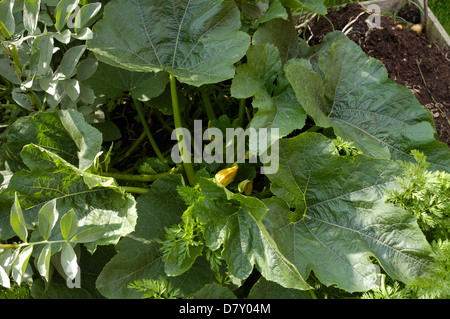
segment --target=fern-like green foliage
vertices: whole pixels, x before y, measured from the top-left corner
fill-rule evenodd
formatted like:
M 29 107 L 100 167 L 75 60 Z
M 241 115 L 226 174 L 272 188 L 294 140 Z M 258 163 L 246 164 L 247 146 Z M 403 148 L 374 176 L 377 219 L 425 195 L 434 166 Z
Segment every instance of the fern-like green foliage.
M 353 157 L 364 154 L 355 146 L 353 142 L 349 142 L 344 140 L 340 137 L 339 136 L 335 139 L 333 139 L 333 141 L 336 147 L 337 152 L 342 156 Z
M 202 225 L 197 218 L 193 218 L 190 213 L 190 208 L 183 215 L 182 222 L 169 228 L 165 227 L 165 235 L 164 239 L 156 239 L 156 242 L 162 245 L 161 251 L 163 255 L 163 259 L 165 262 L 170 259 L 174 259 L 178 260 L 178 264 L 180 265 L 187 259 L 191 257 L 192 250 L 203 245 L 203 234 Z
M 180 293 L 179 289 L 174 289 L 171 283 L 164 277 L 160 277 L 159 279 L 155 280 L 151 279 L 147 279 L 135 281 L 127 286 L 130 290 L 131 288 L 144 293 L 142 297 L 144 299 L 175 299 L 179 297 Z
M 416 280 L 411 282 L 407 286 L 394 280 L 381 274 L 382 278 L 380 287 L 369 292 L 364 293 L 361 297 L 363 299 L 450 299 L 450 240 L 439 240 L 432 243 L 433 252 L 432 256 L 434 260 L 432 268 L 433 268 L 426 277 L 421 277 Z
M 417 298 L 430 299 L 450 299 L 450 240 L 439 240 L 432 243 L 433 251 L 432 257 L 434 258 L 435 262 L 433 265 L 433 269 L 428 277 L 422 277 L 413 282 L 408 285 L 408 289 L 410 289 Z
M 22 283 L 20 286 L 16 283 L 15 283 L 10 287 L 12 288 L 8 288 L 0 287 L 0 299 L 31 299 L 31 285 Z
M 431 244 L 433 251 L 431 257 L 435 260 L 428 275 L 411 282 L 407 286 L 389 278 L 382 277 L 381 284 L 379 288 L 361 295 L 365 299 L 441 299 L 450 299 L 450 242 L 449 238 L 450 228 L 450 174 L 438 171 L 433 172 L 428 170 L 428 164 L 424 155 L 417 151 L 411 151 L 417 163 L 400 162 L 404 169 L 404 174 L 396 180 L 400 188 L 387 191 L 388 201 L 402 207 L 413 215 Z
M 369 292 L 364 293 L 361 297 L 361 299 L 412 299 L 411 293 L 409 289 L 405 288 L 405 286 L 397 281 L 392 281 L 388 276 L 388 278 L 383 274 L 381 278 L 381 283 L 380 287 Z
M 177 190 L 180 195 L 183 199 L 183 200 L 186 204 L 188 206 L 194 205 L 198 200 L 201 194 L 198 190 L 198 186 L 194 188 L 192 188 L 188 186 L 177 186 Z
M 177 186 L 177 191 L 189 208 L 183 213 L 182 222 L 169 228 L 165 228 L 165 235 L 163 239 L 156 239 L 156 242 L 162 245 L 160 250 L 163 256 L 163 260 L 167 265 L 176 261 L 177 265 L 184 270 L 183 263 L 187 263 L 190 258 L 192 263 L 202 252 L 209 263 L 212 271 L 216 273 L 219 277 L 218 282 L 221 283 L 227 281 L 221 277 L 220 268 L 223 261 L 220 250 L 213 251 L 204 245 L 205 240 L 204 237 L 205 227 L 193 213 L 193 205 L 198 202 L 201 196 L 198 186 L 193 188 L 186 186 Z
M 426 160 L 426 156 L 417 151 L 411 151 L 417 163 L 402 162 L 405 171 L 403 176 L 396 180 L 399 185 L 399 189 L 392 189 L 387 192 L 388 200 L 396 205 L 400 206 L 407 210 L 416 218 L 419 225 L 430 242 L 436 239 L 445 239 L 449 237 L 450 223 L 450 174 L 438 171 L 432 172 L 427 169 L 429 165 Z

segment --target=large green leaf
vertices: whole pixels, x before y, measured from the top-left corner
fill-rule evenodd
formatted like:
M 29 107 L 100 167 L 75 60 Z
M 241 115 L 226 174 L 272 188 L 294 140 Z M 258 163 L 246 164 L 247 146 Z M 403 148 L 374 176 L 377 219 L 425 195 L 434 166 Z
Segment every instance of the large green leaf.
M 282 4 L 286 6 L 293 8 L 302 8 L 315 12 L 319 14 L 324 15 L 327 13 L 327 9 L 325 5 L 324 4 L 324 0 L 281 0 Z
M 263 277 L 261 277 L 252 288 L 247 298 L 250 299 L 312 299 L 312 298 L 308 291 L 304 291 L 295 289 L 288 289 L 281 286 L 273 282 L 268 281 Z
M 272 44 L 268 44 L 264 45 L 252 45 L 247 52 L 247 63 L 244 64 L 238 67 L 231 88 L 231 95 L 237 98 L 248 98 L 258 94 L 262 96 L 261 99 L 270 97 L 274 88 L 274 83 L 281 68 L 281 62 L 278 49 Z
M 139 212 L 138 222 L 132 236 L 145 242 L 151 241 L 157 238 L 163 238 L 165 233 L 164 227 L 169 227 L 180 222 L 183 213 L 187 208 L 183 200 L 178 194 L 176 187 L 183 184 L 182 176 L 176 174 L 167 176 L 153 183 L 151 189 L 146 195 L 140 196 L 137 200 L 137 208 Z
M 134 240 L 132 236 L 122 239 L 117 246 L 118 254 L 111 259 L 102 270 L 96 282 L 96 286 L 102 295 L 108 298 L 115 299 L 141 298 L 142 292 L 127 288 L 127 286 L 137 280 L 152 279 L 156 280 L 165 276 L 164 265 L 160 251 L 160 245 L 153 241 L 145 243 L 139 240 Z M 187 271 L 179 276 L 171 277 L 166 277 L 175 289 L 179 289 L 182 295 L 187 296 L 195 292 L 206 284 L 211 283 L 215 280 L 215 275 L 211 270 L 208 262 L 203 258 L 198 258 L 193 266 Z
M 246 98 L 253 97 L 253 106 L 258 109 L 250 123 L 250 127 L 257 128 L 279 129 L 279 136 L 284 137 L 296 129 L 300 129 L 304 126 L 306 118 L 306 113 L 296 99 L 293 91 L 289 84 L 284 85 L 286 81 L 280 81 L 280 76 L 282 64 L 277 47 L 269 42 L 264 45 L 254 45 L 250 47 L 247 53 L 247 63 L 241 65 L 237 68 L 236 73 L 231 86 L 231 95 L 237 98 Z M 278 85 L 274 84 L 278 79 Z
M 117 243 L 119 239 L 133 231 L 136 223 L 136 203 L 133 197 L 120 191 L 113 179 L 99 176 L 83 171 L 72 165 L 59 156 L 40 146 L 29 144 L 22 149 L 21 156 L 28 169 L 16 173 L 12 176 L 7 188 L 3 193 L 6 196 L 18 193 L 26 223 L 31 224 L 37 222 L 40 208 L 50 200 L 55 200 L 57 210 L 61 216 L 73 209 L 78 221 L 78 232 L 100 227 L 106 230 L 105 234 L 100 238 L 85 245 L 91 250 L 94 250 L 97 244 L 104 245 Z M 59 221 L 57 223 L 48 241 L 62 240 Z M 4 223 L 2 218 L 0 225 L 4 239 L 11 237 L 8 225 Z
M 427 155 L 433 169 L 450 170 L 450 152 L 446 146 L 436 141 L 434 124 L 430 112 L 424 108 L 409 90 L 398 85 L 388 78 L 388 72 L 381 62 L 366 55 L 358 45 L 348 39 L 335 41 L 319 58 L 318 66 L 320 70 L 316 72 L 308 60 L 304 60 L 286 67 L 286 75 L 294 90 L 299 101 L 318 126 L 325 127 L 332 127 L 337 135 L 341 136 L 344 140 L 351 141 L 367 155 L 377 158 L 389 158 L 407 160 L 414 160 L 410 153 L 412 149 L 419 149 Z
M 257 18 L 257 23 L 260 24 L 267 22 L 274 19 L 282 19 L 287 20 L 288 18 L 288 14 L 286 10 L 282 4 L 279 0 L 276 0 L 272 1 L 262 17 Z
M 252 44 L 257 45 L 262 45 L 266 43 L 272 43 L 278 48 L 281 60 L 284 65 L 289 59 L 298 57 L 299 49 L 299 40 L 297 31 L 294 24 L 291 20 L 274 19 L 269 21 L 268 21 L 258 27 L 252 38 Z
M 78 222 L 75 226 L 84 236 L 83 242 L 86 242 L 86 234 L 90 234 L 88 239 L 96 239 L 85 245 L 92 250 L 98 244 L 115 243 L 123 236 L 134 230 L 136 215 L 135 201 L 133 197 L 120 191 L 112 178 L 105 178 L 94 174 L 93 164 L 100 152 L 102 141 L 101 133 L 87 123 L 79 112 L 71 110 L 40 112 L 28 117 L 21 118 L 12 125 L 8 133 L 5 145 L 8 164 L 14 168 L 12 177 L 4 184 L 1 199 L 5 204 L 0 206 L 0 234 L 3 240 L 12 237 L 14 233 L 9 222 L 10 211 L 16 191 L 28 226 L 38 222 L 40 209 L 51 200 L 56 201 L 56 209 L 61 217 L 51 223 L 56 225 L 51 235 L 45 232 L 50 241 L 62 239 L 60 221 L 72 208 Z M 39 232 L 34 232 L 35 240 Z M 103 228 L 104 235 L 99 228 Z M 51 251 L 57 252 L 58 248 Z
M 181 175 L 169 175 L 156 181 L 148 193 L 138 198 L 137 205 L 139 216 L 135 231 L 117 244 L 118 254 L 105 266 L 96 283 L 97 289 L 105 296 L 109 298 L 136 298 L 143 294 L 131 289 L 126 286 L 136 280 L 151 279 L 157 279 L 161 276 L 166 276 L 160 245 L 153 240 L 164 237 L 164 228 L 181 222 L 181 217 L 186 207 L 184 202 L 177 192 L 176 187 L 184 184 Z M 206 283 L 211 283 L 214 279 L 214 275 L 205 259 L 199 257 L 191 268 L 179 276 L 167 278 L 175 288 L 179 288 L 183 295 L 188 295 L 198 290 Z
M 198 86 L 207 83 L 216 83 L 233 77 L 234 73 L 233 64 L 241 59 L 249 46 L 250 38 L 246 33 L 239 31 L 240 25 L 240 13 L 233 1 L 187 0 L 166 1 L 162 0 L 135 0 L 131 1 L 115 0 L 106 5 L 103 19 L 95 25 L 93 39 L 88 41 L 88 47 L 103 62 L 137 72 L 157 72 L 163 70 L 174 75 L 182 82 Z
M 202 198 L 193 208 L 201 222 L 205 224 L 205 235 L 206 245 L 212 250 L 216 250 L 222 247 L 222 256 L 227 263 L 229 272 L 236 278 L 243 280 L 249 276 L 255 265 L 267 280 L 274 281 L 287 288 L 306 289 L 310 288 L 303 277 L 299 273 L 295 267 L 283 254 L 280 247 L 275 242 L 266 229 L 262 221 L 268 209 L 259 199 L 229 192 L 222 185 L 218 185 L 214 180 L 202 178 L 199 183 L 202 191 Z
M 12 126 L 8 132 L 7 139 L 5 146 L 9 164 L 23 166 L 23 162 L 20 153 L 23 147 L 28 144 L 33 144 L 41 146 L 60 156 L 71 164 L 77 166 L 80 170 L 85 170 L 91 166 L 101 149 L 102 139 L 101 133 L 87 123 L 79 112 L 72 110 L 61 110 L 63 111 L 44 112 L 40 112 L 28 117 L 23 117 L 17 120 Z
M 399 165 L 389 160 L 372 159 L 367 157 L 343 157 L 338 155 L 333 142 L 316 133 L 305 133 L 294 138 L 280 141 L 280 170 L 275 174 L 268 176 L 272 183 L 271 190 L 277 196 L 263 201 L 270 208 L 263 222 L 288 260 L 294 263 L 302 276 L 307 277 L 311 270 L 326 285 L 336 284 L 347 291 L 363 291 L 373 288 L 379 279 L 376 267 L 370 257 L 375 257 L 391 277 L 405 282 L 409 282 L 428 271 L 430 247 L 413 216 L 402 209 L 386 203 L 385 188 L 396 186 L 395 177 L 400 175 L 402 171 Z
M 119 68 L 100 62 L 95 73 L 87 80 L 84 82 L 92 88 L 97 96 L 105 96 L 112 99 L 119 97 L 126 91 L 130 92 L 131 96 L 142 101 L 147 101 L 160 95 L 164 90 L 169 80 L 168 75 L 163 72 L 153 73 L 133 72 Z

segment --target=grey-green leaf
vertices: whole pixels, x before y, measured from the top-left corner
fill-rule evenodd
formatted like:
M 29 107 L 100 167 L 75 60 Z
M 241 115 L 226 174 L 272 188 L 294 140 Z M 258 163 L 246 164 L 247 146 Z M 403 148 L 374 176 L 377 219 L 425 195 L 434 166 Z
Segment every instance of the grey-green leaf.
M 50 270 L 50 266 L 51 248 L 51 244 L 46 244 L 42 250 L 41 251 L 38 258 L 37 265 L 36 265 L 39 272 L 42 277 L 48 282 L 49 282 Z
M 136 0 L 130 1 L 121 0 L 111 2 L 105 6 L 104 17 L 94 27 L 94 38 L 88 41 L 88 47 L 101 61 L 133 71 L 142 72 L 157 72 L 163 70 L 172 74 L 177 77 L 179 81 L 197 86 L 208 83 L 216 83 L 233 77 L 234 73 L 233 64 L 243 57 L 250 43 L 249 35 L 240 31 L 240 13 L 233 1 L 187 0 L 166 1 L 162 0 Z
M 63 86 L 65 92 L 70 99 L 71 100 L 75 102 L 78 98 L 80 94 L 80 86 L 79 82 L 75 79 L 69 79 L 58 82 Z
M 22 84 L 20 79 L 15 71 L 14 67 L 12 65 L 11 61 L 7 56 L 5 52 L 1 52 L 0 55 L 0 75 L 10 82 L 14 84 L 18 85 Z
M 13 250 L 9 249 L 7 250 L 2 250 L 0 253 L 0 285 L 6 288 L 10 288 L 11 287 L 11 283 L 9 277 L 11 267 L 14 260 L 17 255 L 13 256 L 18 253 L 18 249 L 13 252 Z
M 75 17 L 74 29 L 76 33 L 79 29 L 80 29 L 84 27 L 100 10 L 102 5 L 99 1 L 94 3 L 90 3 L 83 6 L 80 10 Z
M 77 6 L 79 2 L 79 0 L 62 0 L 57 4 L 55 12 L 55 27 L 58 32 L 60 32 L 65 25 L 67 20 L 71 14 L 75 9 Z
M 11 269 L 12 266 L 20 251 L 19 249 L 11 250 L 13 249 L 9 249 L 7 250 L 3 250 L 0 254 L 0 267 L 3 268 L 7 275 L 9 276 Z
M 63 57 L 57 70 L 57 72 L 61 72 L 63 74 L 68 78 L 70 78 L 74 75 L 76 70 L 75 69 L 81 57 L 86 49 L 86 45 L 80 45 L 72 47 L 66 51 Z
M 61 254 L 61 265 L 63 268 L 64 272 L 70 280 L 72 280 L 76 278 L 78 271 L 79 267 L 78 269 L 77 257 L 73 248 L 70 243 L 66 243 L 63 247 Z
M 25 29 L 31 33 L 34 33 L 36 29 L 39 16 L 40 6 L 41 0 L 24 0 L 23 15 L 23 22 Z
M 69 44 L 69 43 L 71 39 L 72 34 L 70 29 L 66 29 L 59 33 L 49 33 L 52 34 L 54 38 L 60 42 L 65 44 Z
M 39 224 L 38 225 L 39 231 L 44 240 L 48 240 L 51 235 L 52 230 L 56 224 L 59 216 L 58 212 L 56 209 L 56 200 L 52 200 L 43 205 L 39 212 L 38 216 L 38 220 Z
M 77 259 L 80 264 L 79 272 L 73 281 L 68 280 L 65 276 L 51 276 L 51 284 L 46 283 L 44 278 L 39 278 L 34 280 L 32 285 L 31 294 L 34 299 L 93 299 L 104 298 L 95 287 L 95 283 L 100 272 L 108 261 L 117 253 L 114 245 L 98 247 L 93 255 L 82 247 L 75 246 L 74 249 L 77 255 Z M 60 266 L 60 256 L 54 254 L 51 262 L 55 269 L 61 274 L 62 269 Z
M 10 223 L 12 228 L 16 234 L 23 242 L 27 242 L 28 233 L 25 221 L 20 203 L 18 197 L 17 193 L 15 193 L 15 200 L 13 205 L 11 209 L 10 219 Z
M 96 71 L 98 67 L 98 60 L 94 58 L 87 58 L 80 61 L 80 62 L 77 67 L 77 79 L 80 81 L 84 81 L 90 78 Z
M 5 270 L 0 265 L 0 285 L 6 288 L 10 288 L 11 286 L 9 277 Z
M 72 242 L 81 243 L 87 243 L 99 240 L 102 236 L 104 236 L 107 231 L 107 229 L 102 227 L 91 227 L 75 235 L 71 240 Z
M 13 35 L 15 31 L 15 19 L 13 13 L 13 9 L 15 1 L 13 0 L 2 0 L 4 1 L 0 1 L 0 23 L 3 23 L 6 28 L 10 34 L 11 35 Z
M 39 56 L 36 73 L 37 76 L 43 76 L 47 75 L 49 71 L 51 66 L 50 64 L 52 59 L 54 46 L 54 41 L 53 37 L 49 34 L 44 34 L 38 36 L 34 41 L 32 45 L 32 52 L 38 52 Z
M 16 103 L 21 107 L 29 111 L 32 111 L 33 106 L 27 93 L 26 90 L 22 90 L 21 88 L 14 88 L 11 93 L 11 96 Z
M 12 267 L 12 278 L 20 285 L 22 281 L 23 276 L 27 267 L 29 259 L 33 250 L 33 246 L 31 245 L 26 247 L 19 253 L 19 254 L 14 263 Z
M 60 227 L 62 235 L 62 237 L 66 240 L 71 240 L 73 236 L 77 233 L 78 229 L 78 219 L 72 208 L 71 210 L 62 217 L 60 223 Z

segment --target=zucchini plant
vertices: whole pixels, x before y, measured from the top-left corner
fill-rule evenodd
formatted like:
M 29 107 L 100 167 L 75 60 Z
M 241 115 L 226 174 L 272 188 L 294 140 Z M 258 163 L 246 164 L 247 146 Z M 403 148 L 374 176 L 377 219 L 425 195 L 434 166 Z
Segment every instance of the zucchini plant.
M 381 62 L 368 56 L 341 32 L 330 33 L 320 45 L 311 47 L 297 36 L 295 22 L 307 12 L 327 13 L 322 1 L 296 0 L 255 1 L 201 0 L 111 0 L 99 11 L 97 5 L 66 0 L 24 3 L 23 11 L 14 9 L 14 0 L 0 4 L 7 8 L 2 61 L 0 73 L 11 95 L 18 85 L 29 97 L 26 103 L 13 99 L 30 113 L 11 123 L 2 134 L 0 205 L 0 284 L 9 288 L 11 280 L 32 282 L 33 297 L 60 296 L 121 298 L 162 297 L 234 297 L 246 289 L 253 295 L 283 294 L 304 298 L 317 297 L 316 282 L 352 293 L 369 291 L 380 286 L 380 271 L 405 284 L 433 275 L 433 249 L 408 208 L 397 204 L 386 194 L 394 194 L 405 171 L 404 162 L 414 162 L 419 152 L 427 158 L 429 172 L 450 172 L 450 153 L 447 145 L 438 142 L 432 117 L 409 90 L 392 82 Z M 92 114 L 107 113 L 121 103 L 137 112 L 133 119 L 142 126 L 142 135 L 151 145 L 153 157 L 142 159 L 126 172 L 120 164 L 137 145 L 122 145 L 119 151 L 120 138 L 107 139 L 109 132 Z M 101 15 L 74 43 L 61 43 L 65 51 L 60 64 L 71 62 L 69 71 L 51 69 L 59 60 L 48 51 L 44 70 L 43 51 L 33 51 L 33 45 L 44 45 L 44 39 L 83 32 L 72 28 L 61 31 L 78 4 L 84 4 L 74 20 Z M 14 22 L 22 16 L 24 26 L 46 14 L 49 33 L 36 35 L 38 23 L 20 34 Z M 156 112 L 166 135 L 162 140 L 146 117 Z M 79 289 L 70 289 L 63 280 L 74 280 L 77 274 L 90 279 Z M 223 162 L 194 157 L 199 150 L 205 154 L 228 154 Z M 65 92 L 62 101 L 50 93 Z M 19 63 L 28 53 L 31 62 Z M 201 137 L 193 141 L 185 132 Z M 180 156 L 181 162 L 174 161 L 174 152 Z M 251 281 L 255 276 L 261 279 L 255 285 Z M 72 102 L 63 103 L 65 95 Z

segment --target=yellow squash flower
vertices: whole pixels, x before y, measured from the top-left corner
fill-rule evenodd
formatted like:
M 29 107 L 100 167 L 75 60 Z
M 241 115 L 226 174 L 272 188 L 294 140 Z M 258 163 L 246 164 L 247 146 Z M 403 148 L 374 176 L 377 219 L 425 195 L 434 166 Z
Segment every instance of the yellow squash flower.
M 238 167 L 238 166 L 236 163 L 233 167 L 225 169 L 223 169 L 217 173 L 216 172 L 215 179 L 216 181 L 226 187 L 227 186 L 235 179 L 237 173 Z

